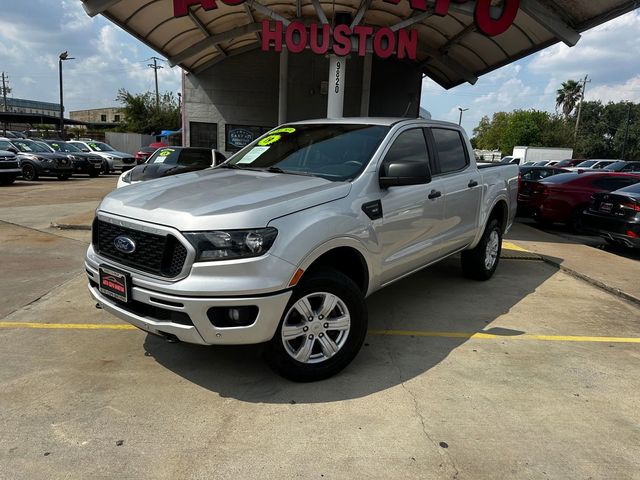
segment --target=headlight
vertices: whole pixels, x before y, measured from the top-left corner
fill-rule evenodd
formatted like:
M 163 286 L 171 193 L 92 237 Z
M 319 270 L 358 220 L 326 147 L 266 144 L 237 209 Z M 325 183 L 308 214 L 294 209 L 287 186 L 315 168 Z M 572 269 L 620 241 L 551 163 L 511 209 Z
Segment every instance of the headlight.
M 199 232 L 187 233 L 183 234 L 196 249 L 196 261 L 211 261 L 254 257 L 263 255 L 268 251 L 275 241 L 277 234 L 277 229 L 270 227 L 262 229 L 245 230 Z
M 122 177 L 122 181 L 126 183 L 131 183 L 132 170 L 128 170 Z

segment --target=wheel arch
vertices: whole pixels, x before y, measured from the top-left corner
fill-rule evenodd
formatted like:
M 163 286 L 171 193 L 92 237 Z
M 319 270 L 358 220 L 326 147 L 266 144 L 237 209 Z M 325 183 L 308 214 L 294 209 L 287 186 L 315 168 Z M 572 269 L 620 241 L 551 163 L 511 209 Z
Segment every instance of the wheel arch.
M 360 289 L 365 297 L 370 288 L 370 284 L 372 276 L 371 265 L 367 260 L 366 252 L 360 243 L 354 239 L 346 238 L 334 239 L 316 248 L 303 260 L 299 266 L 304 272 L 302 280 L 306 274 L 322 267 L 327 267 L 334 268 L 352 279 Z

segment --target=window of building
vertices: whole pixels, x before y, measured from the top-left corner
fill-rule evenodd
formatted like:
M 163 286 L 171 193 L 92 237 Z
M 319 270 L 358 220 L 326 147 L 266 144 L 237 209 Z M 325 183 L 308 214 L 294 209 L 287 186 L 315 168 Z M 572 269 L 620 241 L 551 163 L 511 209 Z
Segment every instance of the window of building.
M 438 155 L 439 167 L 439 173 L 445 174 L 457 171 L 466 167 L 469 164 L 461 135 L 457 130 L 433 128 L 431 130 Z
M 107 122 L 107 116 L 108 115 L 105 114 L 101 115 L 101 122 Z
M 114 117 L 114 122 L 120 122 L 121 118 L 121 116 L 117 114 Z
M 217 149 L 218 126 L 216 123 L 196 122 L 190 122 L 190 147 L 199 147 Z

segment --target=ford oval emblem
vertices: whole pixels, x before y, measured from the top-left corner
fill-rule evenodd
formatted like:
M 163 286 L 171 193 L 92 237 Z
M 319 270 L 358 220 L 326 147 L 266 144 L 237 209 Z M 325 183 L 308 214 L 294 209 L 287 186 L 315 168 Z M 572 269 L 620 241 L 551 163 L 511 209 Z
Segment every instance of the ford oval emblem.
M 123 253 L 128 254 L 134 253 L 136 249 L 136 245 L 135 241 L 128 237 L 124 236 L 119 236 L 114 239 L 114 245 L 117 250 Z

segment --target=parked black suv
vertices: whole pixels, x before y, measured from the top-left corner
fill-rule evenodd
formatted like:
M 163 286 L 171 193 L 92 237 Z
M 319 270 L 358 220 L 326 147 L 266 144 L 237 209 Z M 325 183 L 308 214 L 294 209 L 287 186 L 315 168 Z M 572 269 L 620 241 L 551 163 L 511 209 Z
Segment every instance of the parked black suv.
M 4 138 L 0 140 L 0 150 L 5 150 L 16 153 L 22 173 L 22 179 L 30 181 L 35 180 L 40 176 L 54 176 L 61 180 L 67 180 L 74 172 L 73 162 L 65 156 L 57 153 L 53 153 L 44 146 L 35 141 L 23 139 L 8 139 Z
M 21 172 L 17 158 L 13 152 L 0 149 L 0 185 L 8 185 L 12 184 Z
M 52 150 L 66 156 L 73 162 L 74 169 L 74 173 L 80 173 L 87 174 L 91 177 L 96 177 L 101 173 L 103 158 L 94 154 L 82 152 L 81 150 L 74 145 L 60 140 L 43 140 L 43 143 L 47 144 Z

